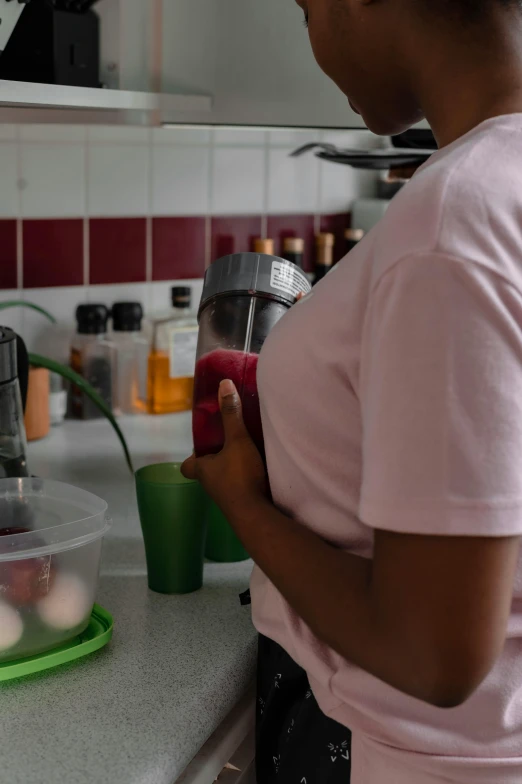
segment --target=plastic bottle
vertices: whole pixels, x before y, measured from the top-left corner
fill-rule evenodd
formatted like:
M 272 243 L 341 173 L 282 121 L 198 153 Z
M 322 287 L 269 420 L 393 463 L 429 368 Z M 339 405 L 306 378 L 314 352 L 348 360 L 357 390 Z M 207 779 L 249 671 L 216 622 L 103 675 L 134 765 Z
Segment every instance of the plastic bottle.
M 144 362 L 148 354 L 149 344 L 142 330 L 143 309 L 139 302 L 116 302 L 112 308 L 112 315 L 113 331 L 110 339 L 114 345 L 113 366 L 113 407 L 116 413 L 132 414 L 142 410 L 139 403 L 146 395 L 146 372 Z
M 333 252 L 335 240 L 334 234 L 328 233 L 320 233 L 316 235 L 316 260 L 315 264 L 313 285 L 317 284 L 330 270 L 333 265 Z
M 147 393 L 147 411 L 152 414 L 163 414 L 191 410 L 194 384 L 194 372 L 198 334 L 198 325 L 197 320 L 191 310 L 191 287 L 173 287 L 171 291 L 172 309 L 151 320 L 151 344 L 148 362 Z
M 283 258 L 293 263 L 301 269 L 303 269 L 303 263 L 305 244 L 302 238 L 288 237 L 283 239 Z
M 363 229 L 350 228 L 346 229 L 344 234 L 346 246 L 346 253 L 350 252 L 363 238 L 365 233 Z
M 71 349 L 71 367 L 92 385 L 108 406 L 112 407 L 112 365 L 113 347 L 107 339 L 107 324 L 110 313 L 104 304 L 82 304 L 76 309 L 77 333 L 74 338 Z M 82 392 L 77 386 L 71 385 L 71 412 L 74 417 L 81 419 L 96 419 L 102 416 L 97 407 Z

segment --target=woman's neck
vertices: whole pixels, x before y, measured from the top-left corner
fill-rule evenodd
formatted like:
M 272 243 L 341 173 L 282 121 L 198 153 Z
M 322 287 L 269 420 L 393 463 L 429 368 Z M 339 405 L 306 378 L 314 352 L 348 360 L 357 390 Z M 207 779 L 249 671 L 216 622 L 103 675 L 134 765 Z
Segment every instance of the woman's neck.
M 421 59 L 421 66 L 416 73 L 414 90 L 441 148 L 447 145 L 491 117 L 522 112 L 522 14 L 509 14 L 504 11 L 494 16 L 485 32 L 470 26 L 465 42 L 456 35 L 454 39 L 432 37 L 431 42 L 424 51 L 430 54 Z

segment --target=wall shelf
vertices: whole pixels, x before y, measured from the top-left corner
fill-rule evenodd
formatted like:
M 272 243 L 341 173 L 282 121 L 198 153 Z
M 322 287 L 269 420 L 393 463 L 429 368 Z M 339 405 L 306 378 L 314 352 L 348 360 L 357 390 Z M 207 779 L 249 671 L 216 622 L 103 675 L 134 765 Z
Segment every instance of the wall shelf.
M 114 123 L 146 125 L 160 125 L 164 122 L 176 122 L 178 114 L 188 112 L 202 113 L 202 117 L 212 109 L 212 97 L 207 95 L 170 94 L 111 89 L 78 87 L 15 81 L 0 80 L 0 121 L 16 122 L 31 121 L 49 122 Z

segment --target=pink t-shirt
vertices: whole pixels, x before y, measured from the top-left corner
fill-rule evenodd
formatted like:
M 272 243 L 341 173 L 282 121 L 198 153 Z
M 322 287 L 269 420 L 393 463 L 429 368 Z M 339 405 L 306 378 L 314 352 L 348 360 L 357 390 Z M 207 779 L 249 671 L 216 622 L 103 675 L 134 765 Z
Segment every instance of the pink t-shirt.
M 274 502 L 284 511 L 337 546 L 363 556 L 372 556 L 373 528 L 418 534 L 500 536 L 522 534 L 522 113 L 490 119 L 432 157 L 393 200 L 384 218 L 346 258 L 275 327 L 262 352 L 258 373 L 267 461 Z M 280 643 L 307 672 L 322 711 L 354 731 L 352 784 L 426 784 L 438 781 L 494 784 L 522 782 L 522 559 L 518 569 L 507 638 L 502 656 L 482 686 L 463 706 L 449 710 L 435 708 L 405 695 L 344 660 L 317 639 L 257 568 L 252 579 L 253 619 L 259 631 Z M 339 617 L 339 624 L 350 624 L 350 618 Z

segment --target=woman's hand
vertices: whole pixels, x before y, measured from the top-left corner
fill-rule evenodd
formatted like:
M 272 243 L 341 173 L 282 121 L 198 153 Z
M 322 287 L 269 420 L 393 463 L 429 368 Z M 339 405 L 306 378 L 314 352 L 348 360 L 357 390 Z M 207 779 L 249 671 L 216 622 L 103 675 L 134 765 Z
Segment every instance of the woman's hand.
M 225 437 L 224 447 L 220 453 L 200 458 L 192 456 L 183 463 L 181 470 L 185 477 L 200 481 L 206 491 L 217 504 L 230 522 L 235 518 L 248 516 L 258 501 L 266 501 L 267 491 L 267 479 L 263 461 L 244 424 L 240 397 L 232 381 L 225 380 L 220 383 L 219 394 L 219 402 Z

